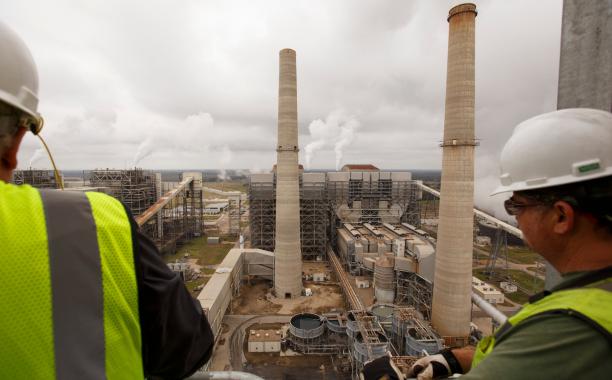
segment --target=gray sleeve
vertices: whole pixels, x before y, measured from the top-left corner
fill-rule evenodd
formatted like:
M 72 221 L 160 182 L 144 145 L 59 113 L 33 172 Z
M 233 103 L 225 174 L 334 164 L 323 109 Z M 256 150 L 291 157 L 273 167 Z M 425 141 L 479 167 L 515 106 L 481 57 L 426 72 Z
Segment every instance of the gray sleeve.
M 525 321 L 518 326 L 500 343 L 496 345 L 492 353 L 483 360 L 480 364 L 467 374 L 460 378 L 466 380 L 479 380 L 490 379 L 503 380 L 518 379 L 522 380 L 573 379 L 608 379 L 612 373 L 612 349 L 604 336 L 582 320 L 566 315 L 543 315 Z

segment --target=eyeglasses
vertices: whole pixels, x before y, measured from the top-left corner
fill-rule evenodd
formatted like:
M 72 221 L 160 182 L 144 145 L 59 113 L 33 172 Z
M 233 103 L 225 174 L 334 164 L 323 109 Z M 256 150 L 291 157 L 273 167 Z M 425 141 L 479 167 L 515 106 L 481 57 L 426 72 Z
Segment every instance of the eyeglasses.
M 524 203 L 518 202 L 511 198 L 504 201 L 504 207 L 507 213 L 512 216 L 516 216 L 520 214 L 525 208 L 538 206 L 545 205 L 541 202 L 529 203 Z

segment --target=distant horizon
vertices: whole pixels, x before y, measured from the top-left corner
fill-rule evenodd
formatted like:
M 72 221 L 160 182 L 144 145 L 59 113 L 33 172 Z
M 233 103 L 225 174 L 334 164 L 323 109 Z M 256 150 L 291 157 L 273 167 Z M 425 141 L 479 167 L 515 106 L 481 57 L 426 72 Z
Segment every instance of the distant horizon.
M 191 171 L 214 172 L 222 172 L 224 171 L 258 173 L 267 172 L 271 172 L 272 168 L 268 171 L 256 170 L 245 168 L 223 169 L 193 168 L 179 169 L 181 168 L 169 169 L 162 169 L 138 167 L 122 168 L 102 167 L 91 169 L 57 169 L 61 172 L 77 172 L 99 170 L 129 170 L 138 169 L 150 171 L 165 171 L 172 172 L 177 171 L 184 172 Z M 379 171 L 412 172 L 441 172 L 441 169 L 405 169 L 383 168 L 379 168 Z M 331 172 L 342 171 L 340 170 L 336 170 L 332 168 L 323 168 L 319 169 L 303 169 L 307 172 Z M 30 170 L 41 170 L 45 171 L 54 169 L 50 168 L 44 168 L 32 167 L 30 168 L 18 168 L 14 169 L 23 171 Z

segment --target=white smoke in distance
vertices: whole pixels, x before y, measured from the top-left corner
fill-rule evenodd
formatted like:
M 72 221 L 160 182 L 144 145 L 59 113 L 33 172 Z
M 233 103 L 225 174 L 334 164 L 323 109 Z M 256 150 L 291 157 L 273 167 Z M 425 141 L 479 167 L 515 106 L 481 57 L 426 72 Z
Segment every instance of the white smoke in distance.
M 503 206 L 504 200 L 510 197 L 511 193 L 504 193 L 491 196 L 490 194 L 500 185 L 499 176 L 499 162 L 498 157 L 488 156 L 476 156 L 474 190 L 474 201 L 475 207 L 513 225 L 517 225 L 515 219 L 507 214 Z
M 36 162 L 45 156 L 45 151 L 43 148 L 39 148 L 37 149 L 36 149 L 29 161 L 28 167 L 31 168 L 32 168 L 35 162 Z
M 335 162 L 336 170 L 339 170 L 342 163 L 345 148 L 351 144 L 354 140 L 356 131 L 360 126 L 360 122 L 353 116 L 349 115 L 342 109 L 338 109 L 333 111 L 326 117 L 325 121 L 318 119 L 310 123 L 309 128 L 310 135 L 312 140 L 305 148 L 305 163 L 306 169 L 310 169 L 313 155 L 317 151 L 329 148 L 333 148 L 335 155 Z
M 136 167 L 142 160 L 149 156 L 153 153 L 154 145 L 151 138 L 147 138 L 139 145 L 136 152 L 133 160 L 132 167 Z
M 231 162 L 232 158 L 232 152 L 228 145 L 224 145 L 221 150 L 221 151 L 216 154 L 216 156 L 218 159 L 218 163 L 220 167 L 220 172 L 217 176 L 220 181 L 225 181 L 229 179 L 227 172 L 227 168 Z

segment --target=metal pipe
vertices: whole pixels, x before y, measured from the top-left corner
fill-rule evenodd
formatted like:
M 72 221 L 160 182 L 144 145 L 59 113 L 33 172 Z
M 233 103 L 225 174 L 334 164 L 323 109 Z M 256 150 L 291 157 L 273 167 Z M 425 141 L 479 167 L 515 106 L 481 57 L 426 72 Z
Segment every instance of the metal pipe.
M 166 205 L 189 184 L 193 181 L 193 177 L 187 177 L 175 188 L 169 191 L 161 197 L 160 197 L 158 201 L 140 215 L 136 216 L 135 219 L 138 225 L 138 226 L 142 226 L 156 214 Z
M 511 225 L 498 219 L 493 216 L 475 208 L 473 209 L 473 213 L 489 221 L 497 226 L 501 229 L 513 235 L 522 239 L 522 232 L 518 228 Z M 420 187 L 425 191 L 439 198 L 440 198 L 440 192 L 421 183 L 418 183 L 419 188 Z
M 502 325 L 507 321 L 508 317 L 491 304 L 478 295 L 472 292 L 471 297 L 473 303 L 477 306 L 484 312 L 499 324 Z

